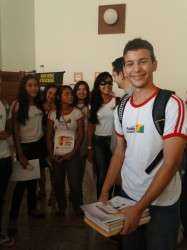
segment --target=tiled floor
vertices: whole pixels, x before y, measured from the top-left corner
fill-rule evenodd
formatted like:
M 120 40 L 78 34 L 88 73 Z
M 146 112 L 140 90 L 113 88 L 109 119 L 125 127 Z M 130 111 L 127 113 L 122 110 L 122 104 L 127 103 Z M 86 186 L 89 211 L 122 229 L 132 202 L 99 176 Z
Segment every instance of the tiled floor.
M 65 218 L 56 217 L 51 213 L 49 208 L 47 208 L 47 214 L 45 219 L 35 220 L 37 219 L 29 219 L 26 214 L 26 206 L 24 201 L 21 211 L 19 223 L 19 233 L 17 238 L 16 246 L 8 249 L 17 250 L 96 250 L 118 250 L 118 242 L 111 239 L 107 239 L 97 234 L 86 226 L 85 225 L 82 220 L 69 214 L 67 214 Z M 186 238 L 178 249 L 179 250 L 187 250 L 187 240 Z M 7 223 L 7 219 L 10 201 L 6 203 L 6 216 L 4 220 L 5 226 Z M 11 190 L 10 186 L 8 194 L 7 201 L 10 200 Z M 3 250 L 7 250 L 7 248 L 0 247 Z M 89 193 L 86 192 L 89 197 L 90 194 L 89 186 Z M 90 197 L 86 199 L 91 199 Z

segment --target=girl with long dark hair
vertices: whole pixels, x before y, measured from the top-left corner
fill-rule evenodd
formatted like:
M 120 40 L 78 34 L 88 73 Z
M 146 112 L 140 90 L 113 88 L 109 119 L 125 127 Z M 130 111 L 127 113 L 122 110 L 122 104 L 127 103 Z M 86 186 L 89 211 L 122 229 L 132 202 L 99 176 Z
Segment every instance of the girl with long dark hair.
M 26 169 L 29 167 L 29 160 L 37 159 L 42 160 L 45 156 L 43 137 L 44 133 L 43 132 L 42 122 L 43 116 L 43 111 L 41 99 L 40 95 L 39 84 L 37 78 L 33 75 L 27 75 L 21 80 L 20 87 L 18 92 L 17 101 L 13 105 L 12 109 L 13 123 L 13 134 L 17 158 L 23 168 Z M 37 185 L 37 179 L 33 179 L 25 181 L 17 181 L 13 194 L 10 213 L 10 218 L 9 233 L 14 234 L 16 230 L 16 226 L 20 208 L 24 192 L 27 188 L 27 195 L 28 215 L 35 217 L 41 217 L 42 215 L 37 209 L 36 191 Z
M 39 181 L 39 190 L 38 197 L 41 198 L 41 199 L 46 197 L 46 170 L 45 172 L 46 167 L 50 167 L 49 168 L 51 183 L 51 191 L 49 199 L 48 205 L 51 205 L 54 209 L 55 207 L 55 202 L 54 187 L 53 168 L 50 162 L 45 159 L 42 161 L 41 168 L 41 177 Z M 47 124 L 48 116 L 51 111 L 55 110 L 55 99 L 57 90 L 57 86 L 55 85 L 49 85 L 45 87 L 43 94 L 43 102 L 44 116 L 43 123 L 44 127 L 45 137 L 46 139 L 47 128 Z
M 85 171 L 86 160 L 88 153 L 88 148 L 87 150 L 88 143 L 87 138 L 88 124 L 88 120 L 90 105 L 90 92 L 88 83 L 84 81 L 78 81 L 75 85 L 73 91 L 73 100 L 74 106 L 81 110 L 84 116 L 84 139 L 81 148 L 80 152 L 81 158 L 81 170 L 82 174 L 81 179 L 82 185 L 83 187 L 83 179 Z M 83 194 L 85 190 L 84 189 L 81 193 Z
M 54 165 L 55 190 L 59 211 L 59 216 L 64 216 L 67 204 L 66 200 L 65 183 L 65 178 L 67 173 L 68 182 L 70 189 L 70 196 L 75 214 L 80 214 L 80 205 L 82 204 L 81 185 L 81 173 L 80 154 L 81 144 L 83 139 L 84 133 L 84 118 L 82 112 L 78 109 L 73 106 L 73 95 L 71 87 L 67 85 L 63 85 L 57 93 L 56 98 L 56 111 L 51 112 L 49 115 L 48 125 L 47 142 L 50 158 Z
M 90 92 L 88 83 L 84 81 L 78 81 L 75 85 L 73 91 L 73 102 L 74 106 L 75 106 L 84 111 L 85 106 L 87 108 L 88 108 L 90 101 Z
M 57 90 L 57 86 L 55 85 L 49 85 L 45 87 L 43 95 L 43 105 L 45 113 L 47 113 L 47 115 L 50 111 L 55 109 L 55 99 Z
M 116 105 L 116 99 L 113 95 L 112 88 L 113 84 L 113 80 L 111 74 L 107 72 L 102 72 L 96 77 L 91 95 L 91 106 L 89 122 L 88 137 L 88 143 L 89 159 L 91 162 L 93 157 L 94 164 L 96 169 L 97 179 L 97 196 L 99 197 L 101 191 L 111 158 L 112 154 L 111 149 L 111 137 L 113 133 L 114 125 L 113 111 Z

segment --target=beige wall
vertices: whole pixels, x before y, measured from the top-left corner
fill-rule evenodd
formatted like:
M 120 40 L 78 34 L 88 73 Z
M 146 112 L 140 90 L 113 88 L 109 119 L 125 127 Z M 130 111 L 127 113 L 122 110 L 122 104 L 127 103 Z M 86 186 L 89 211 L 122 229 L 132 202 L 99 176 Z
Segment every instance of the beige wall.
M 158 60 L 158 71 L 155 75 L 155 82 L 164 87 L 173 89 L 177 91 L 179 95 L 184 96 L 185 94 L 187 77 L 186 76 L 187 49 L 184 49 L 187 43 L 187 34 L 186 30 L 187 20 L 187 0 L 182 0 L 178 1 L 174 0 L 129 0 L 123 1 L 111 0 L 83 0 L 79 1 L 57 0 L 35 0 L 35 37 L 36 49 L 35 53 L 36 59 L 36 69 L 41 70 L 40 65 L 45 64 L 45 71 L 66 70 L 65 79 L 65 83 L 72 83 L 73 79 L 73 72 L 83 72 L 85 80 L 92 84 L 94 77 L 94 72 L 106 70 L 111 70 L 110 62 L 116 57 L 120 56 L 127 41 L 135 37 L 141 37 L 147 39 L 152 42 L 155 48 Z M 103 4 L 125 3 L 127 4 L 126 33 L 121 35 L 97 35 L 97 19 L 98 5 Z
M 1 61 L 3 70 L 13 71 L 26 70 L 33 70 L 35 67 L 35 62 L 34 55 L 35 57 L 34 46 L 35 41 L 34 36 L 34 0 L 1 0 L 1 46 L 2 50 L 1 51 L 2 59 Z
M 187 34 L 186 30 L 187 20 L 187 0 L 182 0 L 178 1 L 174 0 L 128 0 L 124 1 L 114 0 L 83 0 L 79 1 L 57 0 L 0 0 L 1 6 L 1 21 L 0 25 L 1 31 L 1 61 L 3 70 L 29 70 L 36 69 L 41 72 L 41 65 L 45 65 L 44 71 L 51 71 L 66 70 L 65 79 L 65 83 L 73 83 L 73 72 L 83 72 L 85 79 L 92 85 L 94 78 L 94 73 L 106 70 L 111 71 L 111 61 L 122 54 L 124 46 L 128 40 L 138 36 L 147 39 L 153 43 L 157 55 L 158 63 L 158 70 L 155 75 L 155 82 L 162 87 L 173 89 L 181 96 L 185 96 L 187 75 L 186 71 L 187 53 L 186 45 L 187 43 Z M 115 3 L 127 3 L 126 29 L 126 33 L 117 35 L 97 35 L 97 20 L 98 6 L 101 4 L 112 4 Z

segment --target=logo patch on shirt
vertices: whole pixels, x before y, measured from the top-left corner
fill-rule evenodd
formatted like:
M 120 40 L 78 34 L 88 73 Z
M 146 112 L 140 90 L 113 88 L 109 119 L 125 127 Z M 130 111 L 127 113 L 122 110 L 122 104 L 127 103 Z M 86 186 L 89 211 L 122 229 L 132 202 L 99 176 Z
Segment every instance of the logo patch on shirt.
M 144 133 L 144 125 L 142 125 L 142 124 L 138 122 L 135 126 L 129 127 L 126 128 L 127 133 Z
M 136 133 L 144 133 L 144 125 L 143 125 L 139 123 L 137 123 L 135 129 Z

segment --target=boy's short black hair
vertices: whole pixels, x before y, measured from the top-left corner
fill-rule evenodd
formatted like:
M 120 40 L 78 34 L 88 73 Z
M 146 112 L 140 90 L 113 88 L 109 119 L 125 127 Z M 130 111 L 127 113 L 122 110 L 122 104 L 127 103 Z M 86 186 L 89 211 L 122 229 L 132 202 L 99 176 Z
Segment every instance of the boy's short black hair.
M 113 71 L 114 71 L 118 74 L 121 72 L 123 72 L 124 62 L 124 58 L 122 57 L 118 57 L 120 58 L 116 58 L 112 63 Z
M 128 51 L 136 50 L 141 49 L 147 49 L 150 53 L 150 57 L 151 55 L 152 62 L 156 61 L 155 55 L 154 53 L 154 49 L 151 43 L 146 40 L 144 40 L 140 38 L 135 38 L 137 39 L 134 39 L 128 42 L 125 47 L 123 53 L 124 57 L 126 55 Z

